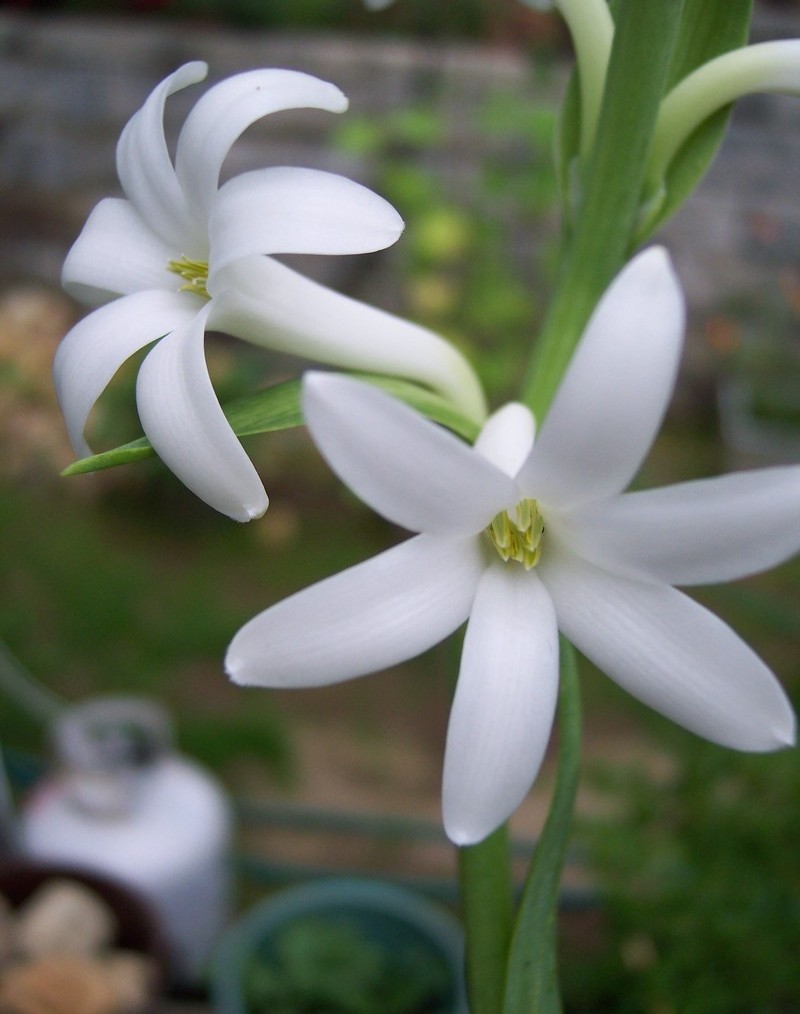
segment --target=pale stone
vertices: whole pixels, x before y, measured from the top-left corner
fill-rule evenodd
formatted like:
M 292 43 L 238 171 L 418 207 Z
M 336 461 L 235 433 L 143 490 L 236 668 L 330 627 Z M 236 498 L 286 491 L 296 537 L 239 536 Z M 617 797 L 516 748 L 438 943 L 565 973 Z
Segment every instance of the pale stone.
M 114 940 L 117 930 L 116 918 L 107 904 L 94 892 L 78 882 L 65 879 L 53 879 L 45 883 L 34 892 L 18 910 L 18 941 L 21 954 L 32 958 L 52 954 L 92 954 L 109 946 Z

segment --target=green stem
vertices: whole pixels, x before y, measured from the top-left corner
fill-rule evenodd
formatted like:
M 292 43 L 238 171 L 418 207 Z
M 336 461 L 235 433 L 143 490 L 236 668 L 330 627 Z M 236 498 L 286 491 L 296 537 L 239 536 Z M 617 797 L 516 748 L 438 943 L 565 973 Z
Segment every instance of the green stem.
M 574 231 L 566 247 L 559 284 L 535 353 L 524 398 L 541 419 L 545 413 L 591 312 L 629 250 L 639 209 L 647 156 L 679 24 L 683 0 L 621 0 L 604 94 Z M 513 901 L 507 832 L 504 826 L 480 844 L 459 850 L 459 864 L 467 953 L 466 974 L 471 1014 L 549 1014 L 560 1009 L 556 970 L 556 915 L 560 874 L 563 865 L 577 783 L 580 742 L 580 708 L 574 652 L 565 642 L 562 646 L 561 735 L 559 770 L 551 811 L 536 850 L 512 939 Z
M 461 887 L 462 913 L 466 943 L 466 977 L 470 1014 L 500 1014 L 506 971 L 506 960 L 513 922 L 513 886 L 511 877 L 509 841 L 507 827 L 503 825 L 482 842 L 458 849 L 459 874 Z
M 566 244 L 559 281 L 533 355 L 522 399 L 541 417 L 547 410 L 583 330 L 602 293 L 625 261 L 634 235 L 650 145 L 671 60 L 674 41 L 678 31 L 683 0 L 625 0 L 619 8 L 594 146 L 583 180 L 583 190 L 572 233 Z
M 572 644 L 561 638 L 561 678 L 559 696 L 559 731 L 558 768 L 555 789 L 548 817 L 536 848 L 524 889 L 509 953 L 507 981 L 503 1014 L 557 1014 L 561 1009 L 557 976 L 557 911 L 559 887 L 570 832 L 573 807 L 579 779 L 581 735 L 581 704 L 576 658 Z

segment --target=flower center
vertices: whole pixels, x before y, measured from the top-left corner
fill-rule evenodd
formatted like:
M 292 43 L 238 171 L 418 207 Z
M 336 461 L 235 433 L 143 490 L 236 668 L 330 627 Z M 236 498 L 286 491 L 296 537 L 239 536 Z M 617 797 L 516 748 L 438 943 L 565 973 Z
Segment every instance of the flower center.
M 535 499 L 522 499 L 513 510 L 513 519 L 506 510 L 498 513 L 486 530 L 492 543 L 504 561 L 513 560 L 522 563 L 526 570 L 530 570 L 538 563 L 541 553 L 541 543 L 544 530 L 544 522 Z
M 193 260 L 183 255 L 178 259 L 169 261 L 167 265 L 169 270 L 183 278 L 185 283 L 177 291 L 188 291 L 207 299 L 209 298 L 207 290 L 208 262 Z

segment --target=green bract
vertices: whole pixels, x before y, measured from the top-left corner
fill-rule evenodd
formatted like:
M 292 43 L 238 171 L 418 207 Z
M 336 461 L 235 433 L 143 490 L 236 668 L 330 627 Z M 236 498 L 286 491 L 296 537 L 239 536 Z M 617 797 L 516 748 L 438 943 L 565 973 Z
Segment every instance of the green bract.
M 297 427 L 303 423 L 300 401 L 301 380 L 295 379 L 268 388 L 223 406 L 223 410 L 228 423 L 238 438 Z M 364 374 L 356 374 L 360 379 L 370 382 L 471 442 L 477 434 L 479 427 L 475 422 L 452 407 L 446 399 L 413 383 L 393 378 Z M 154 456 L 156 452 L 147 438 L 143 437 L 112 449 L 80 459 L 67 467 L 61 474 L 68 476 L 88 473 L 134 462 Z

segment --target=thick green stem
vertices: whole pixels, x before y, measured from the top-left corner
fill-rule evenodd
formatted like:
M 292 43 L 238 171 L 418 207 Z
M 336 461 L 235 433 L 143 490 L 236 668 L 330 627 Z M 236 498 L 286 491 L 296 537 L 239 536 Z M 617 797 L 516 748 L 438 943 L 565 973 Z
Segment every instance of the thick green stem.
M 509 953 L 507 982 L 503 1014 L 556 1014 L 561 1010 L 557 974 L 556 935 L 559 886 L 571 827 L 572 814 L 579 776 L 582 719 L 577 665 L 573 646 L 561 638 L 561 677 L 559 699 L 559 739 L 557 779 L 548 818 L 538 842 L 523 893 Z
M 470 1014 L 500 1014 L 506 971 L 506 961 L 513 921 L 513 888 L 510 869 L 510 854 L 507 827 L 503 825 L 482 842 L 458 850 L 463 920 L 466 943 L 466 977 Z
M 630 252 L 643 188 L 647 158 L 679 26 L 683 0 L 628 0 L 620 4 L 593 152 L 582 177 L 582 193 L 574 223 L 574 229 L 565 246 L 560 277 L 533 356 L 522 399 L 541 417 L 546 412 L 581 334 L 599 298 Z

